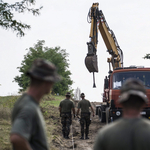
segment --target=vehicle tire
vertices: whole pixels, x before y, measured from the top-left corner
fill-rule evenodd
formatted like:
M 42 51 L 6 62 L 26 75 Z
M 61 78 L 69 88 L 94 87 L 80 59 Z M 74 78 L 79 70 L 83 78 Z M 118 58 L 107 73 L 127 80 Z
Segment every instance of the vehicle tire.
M 106 122 L 106 116 L 104 112 L 102 111 L 105 111 L 105 107 L 104 106 L 100 106 L 98 110 L 98 114 L 100 122 L 102 123 Z

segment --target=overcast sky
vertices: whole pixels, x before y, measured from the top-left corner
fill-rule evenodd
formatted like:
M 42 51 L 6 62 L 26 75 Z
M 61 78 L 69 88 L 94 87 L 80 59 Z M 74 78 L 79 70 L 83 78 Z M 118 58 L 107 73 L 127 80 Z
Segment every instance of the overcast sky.
M 27 23 L 31 25 L 31 29 L 25 31 L 26 35 L 22 38 L 16 37 L 16 33 L 14 33 L 10 30 L 5 30 L 2 28 L 0 28 L 0 41 L 1 45 L 0 66 L 0 96 L 16 94 L 19 88 L 18 84 L 13 81 L 15 76 L 20 74 L 17 67 L 19 67 L 23 59 L 24 55 L 26 55 L 28 51 L 26 49 L 30 47 L 33 47 L 37 40 L 45 40 L 45 46 L 52 47 L 59 46 L 63 49 L 66 49 L 67 53 L 69 53 L 69 57 L 70 69 L 72 73 L 71 77 L 74 82 L 72 88 L 75 89 L 78 87 L 85 93 L 87 99 L 91 101 L 102 101 L 103 85 L 104 78 L 108 73 L 108 68 L 107 57 L 110 57 L 106 50 L 107 50 L 99 31 L 98 55 L 98 59 L 99 73 L 96 73 L 96 84 L 97 88 L 93 88 L 92 74 L 89 73 L 85 66 L 84 62 L 87 52 L 87 46 L 86 44 L 89 40 L 90 26 L 87 22 L 87 14 L 90 8 L 94 2 L 99 2 L 99 9 L 103 11 L 107 22 L 109 26 L 114 32 L 115 34 L 121 49 L 123 50 L 124 56 L 124 66 L 128 66 L 133 65 L 149 67 L 150 66 L 149 62 L 150 60 L 144 60 L 143 58 L 146 53 L 150 53 L 150 0 L 101 0 L 99 1 L 87 0 L 38 0 L 36 2 L 36 7 L 43 6 L 43 8 L 41 11 L 41 15 L 36 17 L 28 13 L 20 15 L 15 12 L 15 17 L 19 20 L 23 22 Z M 6 2 L 14 3 L 17 0 L 6 0 Z

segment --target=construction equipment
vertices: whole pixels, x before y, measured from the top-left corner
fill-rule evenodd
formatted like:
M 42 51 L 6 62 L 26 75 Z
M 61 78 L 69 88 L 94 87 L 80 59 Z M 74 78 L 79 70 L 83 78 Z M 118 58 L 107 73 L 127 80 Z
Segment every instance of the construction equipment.
M 150 99 L 150 68 L 138 67 L 134 66 L 126 67 L 123 66 L 123 53 L 118 43 L 113 31 L 110 29 L 107 23 L 103 13 L 102 10 L 99 10 L 99 4 L 97 3 L 93 3 L 93 4 L 89 11 L 88 16 L 88 22 L 91 23 L 90 36 L 90 42 L 87 43 L 88 47 L 88 51 L 87 55 L 85 59 L 85 64 L 90 73 L 93 72 L 93 76 L 94 82 L 93 87 L 96 87 L 95 82 L 94 72 L 98 72 L 97 57 L 96 52 L 97 54 L 98 34 L 98 30 L 99 30 L 106 46 L 108 53 L 112 56 L 106 60 L 109 64 L 109 72 L 108 76 L 105 77 L 104 82 L 104 86 L 103 101 L 100 105 L 96 106 L 96 115 L 99 115 L 99 118 L 101 122 L 107 122 L 107 123 L 114 120 L 118 118 L 122 115 L 122 109 L 121 105 L 117 103 L 117 101 L 120 95 L 120 89 L 124 81 L 128 78 L 136 78 L 141 80 L 145 86 L 147 90 L 147 97 Z M 150 119 L 150 101 L 149 102 L 146 106 L 141 113 L 144 116 Z

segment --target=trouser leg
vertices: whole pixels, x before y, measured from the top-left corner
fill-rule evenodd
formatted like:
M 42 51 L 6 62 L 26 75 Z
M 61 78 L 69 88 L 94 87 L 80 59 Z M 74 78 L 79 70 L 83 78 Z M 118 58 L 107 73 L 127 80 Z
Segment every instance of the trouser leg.
M 90 115 L 87 115 L 85 121 L 86 119 L 86 130 L 85 131 L 86 139 L 89 139 L 88 134 L 89 134 L 89 130 L 90 120 Z
M 70 126 L 72 122 L 72 116 L 71 115 L 67 115 L 66 120 L 66 133 L 65 131 L 66 135 L 67 139 L 68 138 L 70 131 Z
M 81 138 L 79 139 L 84 139 L 84 124 L 85 120 L 84 115 L 81 114 L 81 118 L 80 122 L 81 128 Z
M 65 134 L 66 130 L 66 120 L 65 116 L 62 116 L 61 120 L 62 128 L 62 132 L 64 138 L 66 134 L 66 132 Z
M 84 134 L 84 118 L 82 116 L 80 121 L 81 129 L 81 134 Z

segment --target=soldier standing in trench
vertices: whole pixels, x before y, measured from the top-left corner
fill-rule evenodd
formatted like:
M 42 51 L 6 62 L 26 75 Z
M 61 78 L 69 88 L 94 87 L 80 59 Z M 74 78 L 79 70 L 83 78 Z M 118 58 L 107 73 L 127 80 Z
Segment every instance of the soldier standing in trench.
M 94 145 L 94 150 L 149 150 L 150 148 L 150 140 L 149 142 L 150 136 L 150 122 L 147 118 L 141 117 L 141 112 L 143 108 L 148 101 L 146 94 L 146 90 L 143 84 L 140 80 L 134 79 L 127 79 L 123 85 L 121 89 L 121 93 L 119 101 L 123 108 L 123 114 L 122 118 L 119 119 L 102 128 L 98 133 L 98 135 L 96 141 Z
M 92 107 L 90 102 L 89 101 L 85 99 L 85 95 L 84 93 L 80 93 L 82 94 L 80 95 L 82 99 L 78 104 L 77 117 L 81 108 L 81 116 L 80 120 L 81 128 L 81 138 L 79 139 L 84 139 L 84 124 L 86 124 L 85 135 L 85 139 L 89 139 L 88 135 L 89 133 L 89 126 L 91 122 L 90 117 L 89 107 L 91 107 L 91 109 L 93 113 L 93 118 L 95 114 L 94 113 L 93 107 Z
M 12 127 L 11 131 L 10 140 L 13 146 L 13 150 L 48 150 L 49 148 L 46 135 L 45 128 L 45 123 L 39 105 L 41 99 L 44 95 L 49 93 L 54 83 L 60 79 L 61 78 L 57 75 L 56 68 L 53 64 L 45 60 L 41 59 L 38 59 L 33 62 L 33 64 L 31 68 L 27 73 L 27 74 L 30 78 L 30 85 L 26 93 L 23 94 L 15 104 L 13 109 L 12 116 Z
M 62 128 L 62 133 L 64 138 L 69 139 L 70 127 L 71 123 L 72 125 L 72 120 L 71 109 L 72 111 L 75 119 L 75 108 L 74 103 L 70 100 L 71 96 L 70 92 L 67 92 L 66 96 L 65 94 L 66 98 L 67 99 L 65 99 L 60 102 L 59 109 L 60 114 L 61 118 Z

